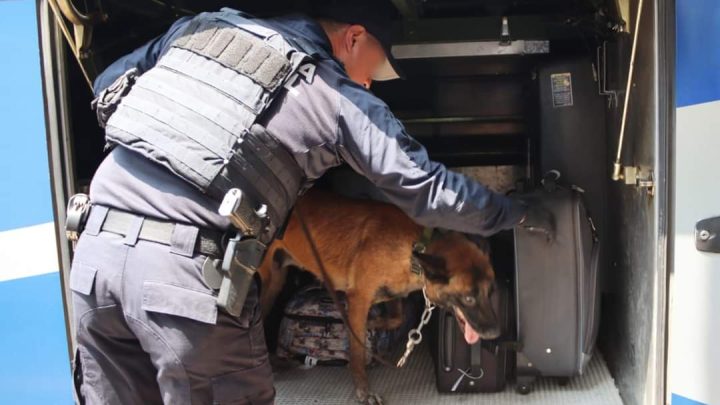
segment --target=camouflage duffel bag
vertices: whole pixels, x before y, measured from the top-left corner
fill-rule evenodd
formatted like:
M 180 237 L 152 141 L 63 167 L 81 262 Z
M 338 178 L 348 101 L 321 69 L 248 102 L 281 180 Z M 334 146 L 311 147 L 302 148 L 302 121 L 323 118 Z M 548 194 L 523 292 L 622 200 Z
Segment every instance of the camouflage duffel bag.
M 285 308 L 283 317 L 280 324 L 276 354 L 279 358 L 299 361 L 310 367 L 317 365 L 346 365 L 349 360 L 349 337 L 340 313 L 332 298 L 323 286 L 311 285 L 300 290 L 293 295 Z M 371 353 L 381 356 L 387 355 L 399 336 L 398 331 L 375 330 L 368 330 L 366 341 L 367 356 L 366 363 L 371 364 Z M 370 309 L 369 318 L 381 316 L 380 306 L 376 305 Z M 344 293 L 338 292 L 339 300 L 347 312 L 347 304 Z

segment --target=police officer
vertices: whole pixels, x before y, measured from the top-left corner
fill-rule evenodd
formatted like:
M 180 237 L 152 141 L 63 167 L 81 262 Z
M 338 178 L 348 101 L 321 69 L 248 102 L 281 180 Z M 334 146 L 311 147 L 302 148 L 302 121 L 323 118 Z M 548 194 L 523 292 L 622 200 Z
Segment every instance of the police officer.
M 77 342 L 74 376 L 78 401 L 93 404 L 138 404 L 273 403 L 274 389 L 258 304 L 258 285 L 251 276 L 268 243 L 278 236 L 297 196 L 331 167 L 346 163 L 377 186 L 386 197 L 422 225 L 487 235 L 519 225 L 550 232 L 550 219 L 541 210 L 524 206 L 430 160 L 425 149 L 407 133 L 385 104 L 367 90 L 373 80 L 387 80 L 399 77 L 390 49 L 389 29 L 392 6 L 381 0 L 364 0 L 330 4 L 318 18 L 296 15 L 261 20 L 230 8 L 176 21 L 166 33 L 113 63 L 95 80 L 95 107 L 111 151 L 97 170 L 90 188 L 91 207 L 77 244 L 70 277 Z

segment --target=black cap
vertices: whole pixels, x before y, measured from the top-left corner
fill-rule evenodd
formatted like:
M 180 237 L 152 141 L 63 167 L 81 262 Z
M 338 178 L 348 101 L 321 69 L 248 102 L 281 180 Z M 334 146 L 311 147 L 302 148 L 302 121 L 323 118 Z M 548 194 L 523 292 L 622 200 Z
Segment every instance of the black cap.
M 379 41 L 385 52 L 386 60 L 375 75 L 372 80 L 382 81 L 403 78 L 402 74 L 391 52 L 392 42 L 392 23 L 397 14 L 397 10 L 389 0 L 336 0 L 325 3 L 316 11 L 316 16 L 343 23 L 361 25 Z

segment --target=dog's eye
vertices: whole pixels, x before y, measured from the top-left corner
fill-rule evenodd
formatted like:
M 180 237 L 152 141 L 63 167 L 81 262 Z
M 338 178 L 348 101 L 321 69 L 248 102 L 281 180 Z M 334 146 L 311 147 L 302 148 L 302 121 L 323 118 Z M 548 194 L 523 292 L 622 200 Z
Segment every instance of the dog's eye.
M 463 300 L 466 305 L 471 305 L 469 306 L 475 305 L 476 302 L 475 297 L 468 295 L 469 296 L 465 296 Z

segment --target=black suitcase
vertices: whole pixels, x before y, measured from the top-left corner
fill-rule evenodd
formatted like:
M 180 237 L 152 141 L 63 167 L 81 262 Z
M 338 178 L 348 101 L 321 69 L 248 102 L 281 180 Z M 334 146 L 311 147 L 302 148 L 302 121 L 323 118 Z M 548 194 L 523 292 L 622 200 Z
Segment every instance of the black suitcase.
M 518 351 L 516 355 L 517 391 L 524 394 L 530 392 L 534 380 L 540 376 L 565 378 L 582 374 L 592 354 L 599 321 L 598 265 L 599 251 L 598 233 L 584 204 L 582 191 L 576 187 L 564 187 L 556 184 L 549 176 L 544 182 L 544 187 L 529 195 L 554 214 L 556 231 L 554 241 L 548 242 L 545 236 L 522 229 L 515 229 L 515 269 Z
M 513 332 L 514 328 L 511 291 L 512 285 L 510 278 L 497 275 L 495 291 L 491 298 L 494 309 L 503 323 L 500 338 L 492 341 L 479 341 L 471 346 L 467 343 L 452 310 L 438 308 L 435 312 L 430 326 L 432 331 L 430 345 L 436 373 L 436 385 L 439 392 L 459 393 L 482 392 L 498 392 L 505 388 L 507 378 L 512 374 L 513 357 L 505 342 Z

